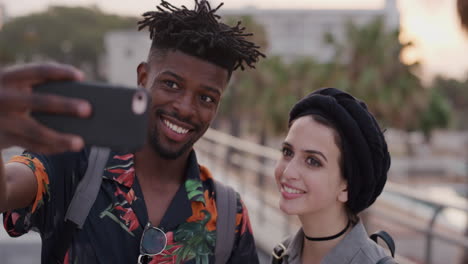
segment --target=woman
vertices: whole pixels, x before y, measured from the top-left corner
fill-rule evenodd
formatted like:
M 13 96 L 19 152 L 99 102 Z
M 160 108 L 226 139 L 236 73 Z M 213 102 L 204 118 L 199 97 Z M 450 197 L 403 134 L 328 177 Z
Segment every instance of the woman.
M 346 264 L 374 264 L 386 256 L 385 251 L 369 238 L 357 214 L 371 205 L 382 191 L 387 177 L 387 172 L 390 166 L 390 158 L 383 134 L 372 114 L 368 111 L 366 105 L 350 95 L 335 88 L 326 88 L 315 91 L 298 102 L 291 110 L 289 120 L 289 130 L 282 147 L 282 155 L 275 170 L 275 177 L 281 196 L 279 204 L 282 211 L 289 215 L 297 215 L 303 227 L 296 234 L 275 248 L 273 263 L 293 264 L 297 263 Z

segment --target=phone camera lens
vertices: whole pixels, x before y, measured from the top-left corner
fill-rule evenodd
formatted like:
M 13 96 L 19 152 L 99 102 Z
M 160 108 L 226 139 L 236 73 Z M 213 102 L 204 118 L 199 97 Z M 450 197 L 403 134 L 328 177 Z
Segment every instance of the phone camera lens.
M 141 92 L 139 92 L 134 95 L 132 104 L 133 112 L 138 115 L 142 114 L 146 111 L 147 105 L 146 99 L 146 95 Z

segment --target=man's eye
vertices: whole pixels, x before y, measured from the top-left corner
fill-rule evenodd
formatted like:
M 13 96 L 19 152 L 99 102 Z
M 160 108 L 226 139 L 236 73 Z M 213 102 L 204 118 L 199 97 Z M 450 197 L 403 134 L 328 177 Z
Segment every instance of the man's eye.
M 201 100 L 207 103 L 211 103 L 215 102 L 214 98 L 210 96 L 202 95 L 201 98 Z
M 172 89 L 177 89 L 179 88 L 177 84 L 178 83 L 176 83 L 172 81 L 166 80 L 165 82 L 164 80 L 164 84 L 168 87 Z
M 320 161 L 315 158 L 311 157 L 309 157 L 306 159 L 306 163 L 311 166 L 316 167 L 321 167 L 322 165 Z

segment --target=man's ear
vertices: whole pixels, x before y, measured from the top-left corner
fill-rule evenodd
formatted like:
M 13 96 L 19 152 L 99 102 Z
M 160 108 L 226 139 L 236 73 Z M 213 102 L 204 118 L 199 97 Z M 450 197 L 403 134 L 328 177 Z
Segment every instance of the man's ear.
M 149 71 L 148 70 L 148 65 L 146 62 L 142 62 L 138 65 L 137 70 L 137 85 L 140 87 L 146 87 L 147 84 Z
M 346 203 L 348 200 L 348 186 L 347 181 L 343 180 L 341 186 L 340 185 L 340 190 L 338 194 L 337 200 L 343 203 Z

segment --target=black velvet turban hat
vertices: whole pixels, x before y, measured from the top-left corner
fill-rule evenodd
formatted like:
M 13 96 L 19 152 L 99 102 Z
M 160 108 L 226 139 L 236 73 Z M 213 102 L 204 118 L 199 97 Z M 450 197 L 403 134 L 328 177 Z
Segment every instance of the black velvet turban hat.
M 381 193 L 385 184 L 390 164 L 390 157 L 385 139 L 381 130 L 377 122 L 373 116 L 368 110 L 365 104 L 349 94 L 334 88 L 322 88 L 308 95 L 302 99 L 290 110 L 289 122 L 290 126 L 294 120 L 300 117 L 310 115 L 318 115 L 323 117 L 328 120 L 337 127 L 342 143 L 343 176 L 347 180 L 348 188 L 348 198 L 347 207 L 352 213 L 357 214 L 371 205 Z

